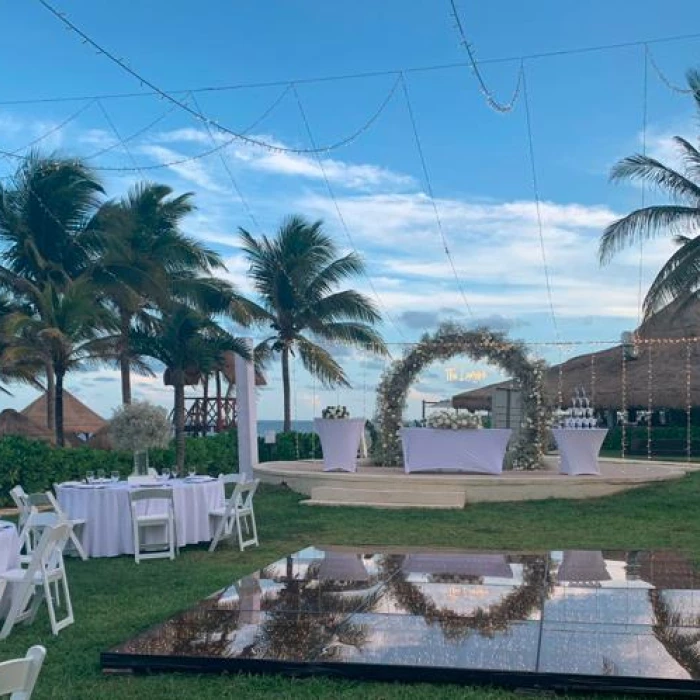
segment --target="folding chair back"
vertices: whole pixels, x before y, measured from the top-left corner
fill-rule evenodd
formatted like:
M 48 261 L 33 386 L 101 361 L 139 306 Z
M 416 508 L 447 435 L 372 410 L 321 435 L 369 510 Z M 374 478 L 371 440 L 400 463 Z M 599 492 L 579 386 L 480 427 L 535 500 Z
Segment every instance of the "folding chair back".
M 39 512 L 33 508 L 20 531 L 19 540 L 19 546 L 20 560 L 27 564 L 31 560 L 46 530 L 54 527 L 61 523 L 59 516 L 54 512 Z
M 130 507 L 131 513 L 135 560 L 137 564 L 141 559 L 160 558 L 166 557 L 173 559 L 178 548 L 176 526 L 174 514 L 173 488 L 141 488 L 129 492 Z M 140 533 L 142 528 L 155 527 L 165 527 L 167 534 L 167 542 L 161 543 L 169 548 L 165 551 L 159 551 L 148 553 L 142 553 Z M 167 510 L 165 515 L 140 515 L 137 508 L 137 504 L 144 501 L 167 501 Z
M 257 529 L 253 506 L 253 498 L 260 480 L 253 481 L 237 482 L 232 495 L 227 501 L 223 511 L 214 511 L 210 514 L 220 520 L 209 548 L 210 552 L 214 551 L 219 542 L 222 538 L 234 536 L 233 527 L 235 523 L 239 548 L 242 552 L 247 546 L 258 545 Z M 243 539 L 242 525 L 249 536 L 247 540 Z
M 7 638 L 16 622 L 26 620 L 33 622 L 42 599 L 46 600 L 53 634 L 56 635 L 61 629 L 74 622 L 73 612 L 62 553 L 71 531 L 70 524 L 60 522 L 55 525 L 46 527 L 26 569 L 10 570 L 0 575 L 4 587 L 8 582 L 16 584 L 9 612 L 0 633 L 0 639 Z M 49 586 L 53 583 L 56 588 L 62 585 L 66 611 L 65 617 L 61 620 L 57 620 L 54 599 Z M 31 520 L 56 514 L 33 513 L 28 522 L 28 527 L 32 525 Z M 56 605 L 59 601 L 59 596 L 55 595 Z
M 22 486 L 18 485 L 10 489 L 10 494 L 18 510 L 19 516 L 18 524 L 21 529 L 32 511 L 32 506 L 27 495 Z
M 46 655 L 46 649 L 42 646 L 37 645 L 30 648 L 24 658 L 11 660 L 0 663 L 0 696 L 10 695 L 10 700 L 29 700 L 31 696 Z

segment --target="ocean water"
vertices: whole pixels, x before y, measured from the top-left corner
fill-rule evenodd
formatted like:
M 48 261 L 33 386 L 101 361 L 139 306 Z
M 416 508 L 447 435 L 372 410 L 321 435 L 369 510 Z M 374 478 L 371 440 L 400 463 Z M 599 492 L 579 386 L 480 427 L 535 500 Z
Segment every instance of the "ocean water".
M 259 436 L 264 436 L 266 432 L 272 430 L 276 432 L 282 432 L 283 426 L 283 420 L 258 420 L 257 431 Z M 313 432 L 313 420 L 292 420 L 292 430 L 300 432 Z

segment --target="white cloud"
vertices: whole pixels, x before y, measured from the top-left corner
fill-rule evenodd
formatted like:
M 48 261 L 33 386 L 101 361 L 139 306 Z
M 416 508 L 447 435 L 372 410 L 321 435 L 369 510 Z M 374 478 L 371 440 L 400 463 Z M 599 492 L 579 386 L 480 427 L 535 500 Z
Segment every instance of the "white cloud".
M 184 180 L 212 193 L 223 194 L 227 192 L 226 188 L 218 183 L 205 163 L 200 160 L 191 160 L 186 162 L 169 165 L 167 168 Z M 188 158 L 188 156 L 169 148 L 156 145 L 145 145 L 138 148 L 139 151 L 149 156 L 161 164 L 170 163 Z

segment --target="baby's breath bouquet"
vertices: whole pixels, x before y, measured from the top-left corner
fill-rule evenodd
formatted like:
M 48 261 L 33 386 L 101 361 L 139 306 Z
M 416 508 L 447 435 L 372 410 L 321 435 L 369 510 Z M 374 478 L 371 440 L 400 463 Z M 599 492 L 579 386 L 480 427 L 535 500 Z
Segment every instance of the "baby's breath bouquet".
M 427 419 L 426 424 L 429 428 L 452 430 L 478 429 L 482 427 L 480 416 L 469 412 L 443 411 L 439 411 L 430 414 Z
M 346 406 L 328 406 L 322 410 L 322 419 L 342 419 L 349 418 L 349 412 Z

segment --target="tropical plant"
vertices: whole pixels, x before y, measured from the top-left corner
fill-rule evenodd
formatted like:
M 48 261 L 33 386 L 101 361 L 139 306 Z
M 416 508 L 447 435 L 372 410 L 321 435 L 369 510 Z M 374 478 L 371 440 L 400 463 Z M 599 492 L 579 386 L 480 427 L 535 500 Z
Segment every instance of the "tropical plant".
M 197 241 L 184 235 L 179 228 L 183 218 L 194 210 L 191 192 L 173 197 L 173 190 L 165 185 L 145 182 L 135 185 L 122 200 L 106 202 L 101 208 L 97 218 L 102 235 L 102 250 L 93 273 L 118 313 L 120 342 L 119 362 L 121 377 L 122 401 L 126 404 L 131 402 L 130 370 L 134 369 L 143 374 L 149 374 L 150 370 L 131 349 L 128 335 L 134 319 L 174 297 L 197 303 L 202 292 L 200 275 L 224 266 L 220 256 Z
M 23 356 L 34 358 L 48 368 L 46 373 L 55 378 L 54 406 L 56 444 L 63 447 L 65 441 L 63 419 L 63 386 L 67 372 L 86 368 L 115 358 L 117 349 L 116 325 L 114 317 L 101 301 L 99 293 L 89 278 L 83 275 L 61 289 L 50 283 L 40 289 L 34 288 L 27 298 L 31 300 L 31 311 L 18 311 L 8 317 L 7 326 L 12 335 L 12 346 L 8 351 L 12 358 Z M 26 281 L 24 287 L 28 290 L 32 289 L 32 284 Z
M 94 214 L 99 204 L 103 189 L 94 172 L 78 160 L 54 156 L 44 157 L 33 151 L 22 163 L 8 185 L 0 186 L 0 286 L 14 294 L 26 304 L 33 305 L 38 297 L 45 293 L 48 285 L 60 293 L 73 278 L 79 275 L 88 267 L 96 246 Z M 53 429 L 55 404 L 53 368 L 48 361 L 45 365 L 47 395 L 47 425 Z M 33 314 L 40 314 L 38 307 L 34 306 Z M 51 319 L 46 319 L 46 324 L 51 325 Z
M 183 471 L 185 456 L 185 384 L 197 384 L 203 372 L 208 371 L 218 362 L 223 352 L 229 350 L 250 359 L 250 354 L 244 341 L 227 332 L 207 314 L 181 303 L 176 302 L 165 308 L 157 317 L 150 318 L 148 324 L 139 324 L 130 333 L 130 344 L 134 353 L 157 360 L 166 367 L 164 381 L 174 387 L 174 414 L 176 458 L 176 467 L 179 472 Z
M 343 369 L 322 343 L 353 345 L 380 354 L 386 354 L 386 347 L 379 333 L 372 327 L 380 321 L 380 316 L 371 301 L 359 292 L 352 290 L 333 291 L 346 280 L 361 274 L 364 268 L 362 260 L 354 252 L 339 257 L 338 249 L 330 237 L 324 233 L 322 221 L 310 222 L 300 216 L 292 216 L 283 221 L 274 238 L 262 237 L 256 240 L 247 230 L 239 229 L 243 251 L 250 265 L 249 276 L 260 299 L 260 304 L 249 303 L 247 307 L 251 316 L 271 329 L 273 333 L 256 347 L 256 358 L 264 362 L 277 353 L 281 356 L 284 408 L 284 431 L 291 430 L 290 370 L 290 355 L 297 351 L 306 370 L 317 377 L 325 387 L 350 385 Z
M 670 196 L 672 204 L 650 205 L 636 210 L 609 225 L 602 235 L 599 247 L 599 257 L 602 264 L 606 264 L 621 250 L 658 235 L 672 235 L 679 248 L 663 266 L 655 278 L 644 300 L 644 314 L 646 318 L 677 299 L 681 305 L 696 298 L 700 287 L 700 238 L 697 234 L 700 223 L 700 151 L 683 137 L 675 136 L 674 142 L 682 164 L 679 170 L 646 155 L 638 154 L 622 159 L 611 170 L 611 181 L 629 181 L 654 186 Z M 700 113 L 700 71 L 690 70 L 687 74 L 687 80 Z
M 8 321 L 20 310 L 9 297 L 0 293 L 0 393 L 9 394 L 9 390 L 5 388 L 7 384 L 16 382 L 29 384 L 41 389 L 41 385 L 37 379 L 44 367 L 35 355 L 23 353 L 14 353 L 13 346 L 15 340 L 8 327 Z

